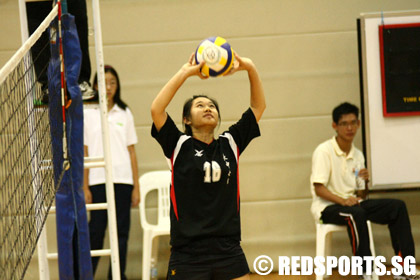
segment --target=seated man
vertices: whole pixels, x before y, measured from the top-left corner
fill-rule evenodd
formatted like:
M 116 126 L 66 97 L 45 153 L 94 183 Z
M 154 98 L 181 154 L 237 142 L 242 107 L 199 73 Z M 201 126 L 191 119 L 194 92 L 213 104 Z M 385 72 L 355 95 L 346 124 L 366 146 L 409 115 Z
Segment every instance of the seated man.
M 313 198 L 311 211 L 316 221 L 347 226 L 354 256 L 371 256 L 368 232 L 366 221 L 388 225 L 395 254 L 402 257 L 415 256 L 415 250 L 407 208 L 403 201 L 395 199 L 366 199 L 367 190 L 367 184 L 369 177 L 368 171 L 364 166 L 365 160 L 362 152 L 353 145 L 354 138 L 360 125 L 359 110 L 356 106 L 348 103 L 342 103 L 334 109 L 332 115 L 333 119 L 332 126 L 336 133 L 334 137 L 322 143 L 315 149 L 312 159 L 311 189 Z M 406 276 L 399 279 L 409 278 Z

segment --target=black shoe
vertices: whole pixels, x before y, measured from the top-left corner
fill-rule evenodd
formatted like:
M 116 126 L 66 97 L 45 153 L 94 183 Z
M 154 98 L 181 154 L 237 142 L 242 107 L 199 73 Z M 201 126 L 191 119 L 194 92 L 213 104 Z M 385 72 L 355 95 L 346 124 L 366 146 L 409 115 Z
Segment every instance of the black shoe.
M 420 278 L 420 270 L 416 269 L 416 271 L 414 275 L 404 275 L 406 274 L 398 275 L 393 275 L 393 280 L 419 280 Z

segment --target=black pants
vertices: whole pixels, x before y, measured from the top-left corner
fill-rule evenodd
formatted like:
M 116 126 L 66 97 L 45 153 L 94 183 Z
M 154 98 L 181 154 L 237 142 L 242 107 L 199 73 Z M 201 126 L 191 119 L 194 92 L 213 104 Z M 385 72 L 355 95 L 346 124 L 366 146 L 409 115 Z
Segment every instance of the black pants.
M 127 245 L 129 236 L 130 220 L 131 198 L 133 187 L 132 185 L 120 184 L 114 184 L 116 210 L 116 214 L 118 238 L 119 255 L 120 265 L 121 279 L 127 279 L 125 274 L 127 251 Z M 90 211 L 89 229 L 91 250 L 95 250 L 102 249 L 108 219 L 106 210 Z M 105 184 L 91 186 L 90 188 L 93 203 L 97 203 L 106 202 Z M 99 257 L 92 257 L 92 263 L 93 273 L 95 273 L 99 259 Z M 111 279 L 111 266 L 109 270 L 108 278 Z
M 379 224 L 388 225 L 391 237 L 392 244 L 395 254 L 403 257 L 410 256 L 415 256 L 415 250 L 407 208 L 403 201 L 395 199 L 370 199 L 362 202 L 356 206 L 343 206 L 336 204 L 326 207 L 322 213 L 321 218 L 324 223 L 329 223 L 343 225 L 347 225 L 348 233 L 354 256 L 371 256 L 367 224 L 366 223 L 367 220 Z
M 80 43 L 80 47 L 82 52 L 82 58 L 81 71 L 79 77 L 79 83 L 84 81 L 89 82 L 91 74 L 91 68 L 88 44 L 88 20 L 87 15 L 86 0 L 72 0 L 68 1 L 68 12 L 74 16 Z M 47 68 L 50 57 L 49 37 L 48 30 L 46 30 L 38 41 L 34 45 L 31 50 L 33 58 L 35 62 L 35 70 L 39 81 L 43 86 L 47 86 L 48 81 L 47 74 Z M 41 1 L 39 2 L 30 2 L 26 3 L 29 34 L 32 34 L 38 27 L 45 18 L 52 10 L 52 1 Z

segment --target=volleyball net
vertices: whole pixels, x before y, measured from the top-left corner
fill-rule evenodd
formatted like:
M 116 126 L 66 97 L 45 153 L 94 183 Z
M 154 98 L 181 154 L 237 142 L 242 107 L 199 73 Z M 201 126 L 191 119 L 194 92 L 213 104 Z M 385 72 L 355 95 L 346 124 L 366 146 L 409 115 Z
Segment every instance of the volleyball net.
M 56 189 L 61 179 L 54 181 L 53 155 L 50 120 L 50 115 L 60 114 L 61 108 L 51 108 L 46 102 L 45 97 L 46 91 L 42 89 L 38 77 L 45 74 L 49 65 L 40 65 L 39 53 L 30 52 L 34 45 L 38 42 L 40 37 L 57 15 L 57 8 L 53 8 L 50 14 L 33 34 L 4 66 L 0 71 L 0 279 L 22 279 L 28 266 L 34 251 L 49 210 L 54 200 Z M 49 41 L 40 48 L 49 52 Z M 58 178 L 63 178 L 64 168 L 59 173 L 54 175 Z

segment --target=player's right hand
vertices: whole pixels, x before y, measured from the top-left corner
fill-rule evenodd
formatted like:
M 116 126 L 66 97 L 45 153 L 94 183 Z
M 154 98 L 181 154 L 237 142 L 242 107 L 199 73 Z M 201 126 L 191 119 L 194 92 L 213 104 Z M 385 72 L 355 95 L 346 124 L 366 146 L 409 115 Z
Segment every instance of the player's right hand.
M 208 77 L 203 75 L 201 72 L 201 69 L 205 62 L 203 60 L 201 63 L 197 64 L 195 60 L 195 55 L 193 52 L 190 57 L 188 62 L 183 65 L 181 69 L 182 69 L 187 76 L 188 77 L 193 76 L 197 76 L 201 78 L 199 79 L 207 79 Z

